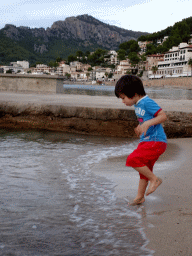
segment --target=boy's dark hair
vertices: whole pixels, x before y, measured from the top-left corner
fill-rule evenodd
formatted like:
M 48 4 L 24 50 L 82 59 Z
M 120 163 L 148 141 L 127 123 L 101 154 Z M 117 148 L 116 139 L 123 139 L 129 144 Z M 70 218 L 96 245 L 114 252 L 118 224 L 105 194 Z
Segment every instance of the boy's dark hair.
M 116 97 L 120 98 L 120 94 L 124 94 L 129 98 L 131 98 L 135 96 L 135 94 L 138 94 L 140 96 L 145 96 L 146 94 L 144 89 L 143 84 L 140 78 L 136 76 L 130 75 L 123 75 L 117 82 L 115 88 L 115 93 Z

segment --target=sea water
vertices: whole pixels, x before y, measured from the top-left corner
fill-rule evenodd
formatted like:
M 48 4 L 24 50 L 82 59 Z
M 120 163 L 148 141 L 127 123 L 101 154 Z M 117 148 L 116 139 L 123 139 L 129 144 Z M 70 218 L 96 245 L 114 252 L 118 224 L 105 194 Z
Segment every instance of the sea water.
M 64 84 L 63 87 L 63 93 L 68 94 L 78 94 L 94 96 L 98 95 L 101 96 L 113 96 L 115 97 L 114 91 L 115 87 L 114 86 L 100 85 L 91 85 L 71 84 Z M 173 88 L 159 87 L 145 87 L 146 92 L 149 96 L 150 97 L 154 99 L 162 99 L 181 100 L 192 100 L 192 90 L 188 89 Z
M 0 255 L 25 256 L 34 256 L 89 255 L 115 255 L 119 256 L 153 255 L 152 251 L 147 248 L 148 242 L 141 224 L 141 217 L 139 213 L 130 208 L 126 200 L 117 197 L 115 193 L 115 184 L 109 179 L 95 175 L 92 168 L 101 161 L 110 157 L 115 157 L 128 154 L 135 148 L 137 142 L 133 140 L 109 138 L 59 133 L 29 131 L 25 132 L 8 132 L 1 129 L 0 136 L 0 191 L 1 197 L 0 202 L 1 206 L 0 217 Z

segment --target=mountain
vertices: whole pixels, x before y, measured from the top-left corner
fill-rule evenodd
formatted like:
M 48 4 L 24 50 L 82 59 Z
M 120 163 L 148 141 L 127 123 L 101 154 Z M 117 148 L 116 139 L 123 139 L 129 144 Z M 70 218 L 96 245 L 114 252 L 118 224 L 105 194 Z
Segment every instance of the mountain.
M 47 63 L 51 60 L 54 60 L 58 57 L 65 58 L 71 54 L 75 54 L 78 49 L 84 52 L 89 51 L 93 51 L 98 48 L 117 50 L 119 45 L 124 42 L 128 41 L 132 39 L 136 40 L 143 35 L 149 35 L 145 32 L 136 32 L 109 25 L 102 22 L 89 15 L 82 15 L 80 16 L 67 18 L 63 21 L 54 22 L 51 28 L 46 28 L 48 29 L 41 28 L 17 27 L 13 25 L 7 24 L 4 28 L 0 30 L 0 64 L 7 64 L 11 61 L 22 60 L 29 60 L 31 64 L 39 61 Z

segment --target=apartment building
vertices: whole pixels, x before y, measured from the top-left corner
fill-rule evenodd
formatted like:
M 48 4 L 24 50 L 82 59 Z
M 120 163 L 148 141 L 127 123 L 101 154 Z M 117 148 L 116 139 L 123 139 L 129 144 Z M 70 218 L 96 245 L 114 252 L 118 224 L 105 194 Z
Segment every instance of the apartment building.
M 158 62 L 158 69 L 157 74 L 162 76 L 165 77 L 171 77 L 186 76 L 191 75 L 191 69 L 189 65 L 188 66 L 188 61 L 191 57 L 192 59 L 192 45 L 190 45 L 186 43 L 180 43 L 179 46 L 175 47 L 172 47 L 164 56 L 164 60 Z

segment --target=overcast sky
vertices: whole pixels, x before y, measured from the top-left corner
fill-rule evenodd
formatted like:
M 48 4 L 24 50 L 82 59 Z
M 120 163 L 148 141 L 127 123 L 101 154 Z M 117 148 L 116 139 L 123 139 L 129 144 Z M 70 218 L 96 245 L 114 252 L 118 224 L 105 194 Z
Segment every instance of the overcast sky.
M 86 14 L 90 15 L 99 20 L 111 25 L 115 25 L 122 28 L 137 31 L 147 32 L 151 33 L 159 31 L 173 25 L 177 22 L 192 15 L 192 0 L 114 0 L 81 0 L 77 1 L 73 0 L 7 0 L 0 4 L 0 29 L 4 27 L 7 24 L 12 24 L 17 26 L 39 27 L 48 28 L 56 21 L 63 20 L 68 17 Z

